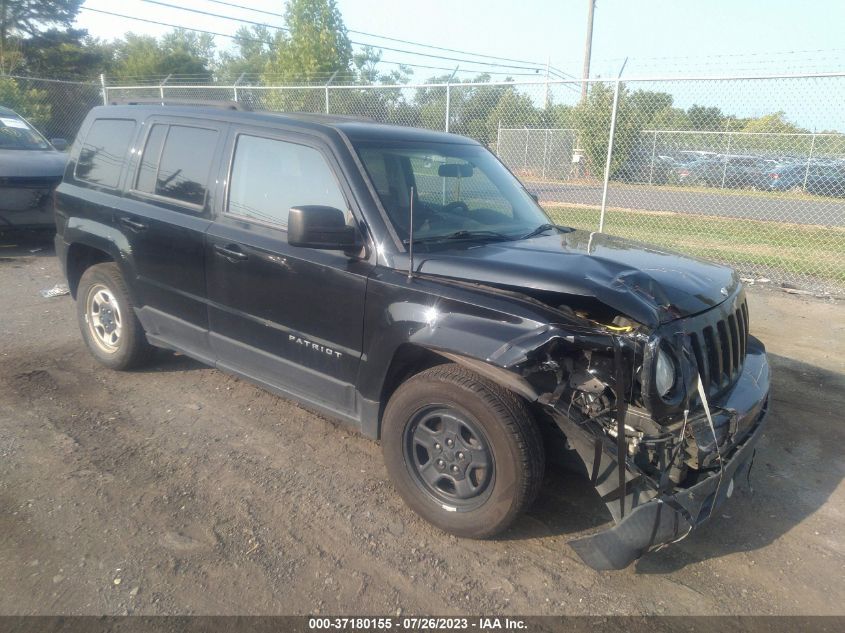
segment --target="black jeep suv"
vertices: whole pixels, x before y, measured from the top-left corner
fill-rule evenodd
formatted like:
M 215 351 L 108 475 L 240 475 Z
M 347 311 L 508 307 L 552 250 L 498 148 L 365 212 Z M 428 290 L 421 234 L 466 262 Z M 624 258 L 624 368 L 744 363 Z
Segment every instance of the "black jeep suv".
M 153 347 L 172 348 L 348 423 L 382 443 L 385 463 L 399 493 L 416 512 L 440 528 L 464 537 L 487 537 L 503 531 L 531 502 L 540 487 L 547 453 L 574 450 L 617 523 L 613 528 L 570 543 L 595 568 L 621 568 L 654 546 L 683 538 L 733 492 L 734 482 L 751 460 L 767 411 L 769 372 L 763 344 L 748 335 L 749 316 L 742 286 L 731 269 L 604 235 L 557 226 L 497 158 L 473 140 L 452 135 L 333 117 L 242 112 L 208 108 L 134 105 L 95 108 L 84 122 L 56 197 L 57 249 L 77 304 L 81 332 L 92 353 L 106 366 L 124 370 L 149 359 Z

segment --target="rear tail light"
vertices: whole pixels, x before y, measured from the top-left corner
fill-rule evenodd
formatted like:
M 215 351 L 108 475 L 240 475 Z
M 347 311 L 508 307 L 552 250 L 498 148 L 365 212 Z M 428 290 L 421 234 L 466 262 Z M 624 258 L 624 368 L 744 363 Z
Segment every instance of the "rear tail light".
M 680 176 L 684 176 L 684 177 L 689 175 L 689 171 L 687 170 L 681 170 L 679 173 Z
M 771 179 L 775 180 L 779 179 L 779 174 L 777 173 L 771 173 L 770 176 Z

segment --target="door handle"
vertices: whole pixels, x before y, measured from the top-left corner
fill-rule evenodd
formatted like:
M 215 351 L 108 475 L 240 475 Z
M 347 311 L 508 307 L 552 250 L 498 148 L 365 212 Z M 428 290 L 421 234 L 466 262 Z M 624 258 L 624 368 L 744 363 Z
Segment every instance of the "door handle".
M 126 227 L 133 231 L 138 232 L 145 230 L 148 226 L 146 224 L 133 220 L 128 217 L 121 217 L 119 221 Z
M 248 259 L 248 255 L 240 250 L 236 245 L 223 246 L 215 243 L 214 248 L 215 252 L 232 261 L 243 261 Z

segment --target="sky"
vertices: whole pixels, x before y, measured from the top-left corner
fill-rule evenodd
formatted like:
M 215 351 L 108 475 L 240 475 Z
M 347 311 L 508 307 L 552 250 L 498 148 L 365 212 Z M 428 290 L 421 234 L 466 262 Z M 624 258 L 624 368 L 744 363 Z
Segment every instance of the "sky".
M 627 56 L 624 77 L 744 75 L 842 71 L 845 67 L 845 40 L 841 37 L 845 16 L 845 1 L 839 0 L 642 0 L 596 0 L 591 76 L 615 77 Z M 337 0 L 347 28 L 464 51 L 528 61 L 540 68 L 540 72 L 431 58 L 384 50 L 383 60 L 453 68 L 459 66 L 458 77 L 468 78 L 482 69 L 511 74 L 518 79 L 543 78 L 546 63 L 566 75 L 581 77 L 588 0 Z M 841 110 L 842 90 L 827 84 L 815 88 L 826 99 L 812 107 L 798 103 L 805 92 L 794 86 L 769 84 L 763 92 L 771 93 L 772 104 L 758 94 L 746 100 L 746 115 L 781 109 L 803 119 L 801 123 L 810 127 L 843 129 L 837 110 Z M 87 0 L 84 6 L 218 32 L 233 33 L 240 24 L 228 20 L 186 12 L 138 0 Z M 82 10 L 77 23 L 98 38 L 113 39 L 128 30 L 159 36 L 170 29 Z M 167 3 L 281 26 L 280 18 L 201 0 L 161 0 Z M 283 0 L 228 0 L 233 3 L 282 14 Z M 398 48 L 415 47 L 350 33 L 351 40 Z M 678 94 L 679 106 L 689 99 L 700 101 L 707 89 L 702 83 L 689 95 Z M 418 68 L 412 79 L 419 82 L 445 71 Z M 423 52 L 458 58 L 466 55 L 416 48 Z M 231 40 L 217 38 L 219 47 L 231 47 Z M 737 83 L 735 90 L 746 90 Z

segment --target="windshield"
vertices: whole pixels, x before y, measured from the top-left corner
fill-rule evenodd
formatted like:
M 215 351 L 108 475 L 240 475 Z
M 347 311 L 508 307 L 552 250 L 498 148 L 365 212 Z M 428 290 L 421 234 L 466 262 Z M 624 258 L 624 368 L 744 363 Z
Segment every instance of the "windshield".
M 401 240 L 409 238 L 409 215 L 412 189 L 414 202 L 414 240 L 435 241 L 446 238 L 485 239 L 513 239 L 527 234 L 550 221 L 544 212 L 510 172 L 488 151 L 480 146 L 445 143 L 418 143 L 362 142 L 356 144 L 356 148 L 385 209 Z
M 25 150 L 43 150 L 50 149 L 50 144 L 36 131 L 32 128 L 23 120 L 14 116 L 0 114 L 0 149 Z

